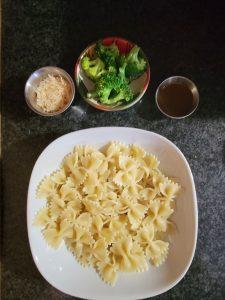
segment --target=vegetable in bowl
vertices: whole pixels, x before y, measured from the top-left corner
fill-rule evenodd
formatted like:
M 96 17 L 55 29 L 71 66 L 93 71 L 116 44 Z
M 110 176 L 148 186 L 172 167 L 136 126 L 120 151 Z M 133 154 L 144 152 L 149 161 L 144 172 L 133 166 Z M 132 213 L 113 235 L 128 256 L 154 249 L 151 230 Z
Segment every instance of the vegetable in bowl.
M 93 91 L 87 93 L 87 98 L 96 98 L 100 103 L 108 105 L 114 105 L 123 102 L 131 102 L 134 98 L 134 94 L 131 89 L 130 84 L 132 81 L 142 75 L 146 71 L 147 65 L 147 61 L 141 56 L 139 47 L 135 45 L 129 52 L 125 54 L 120 52 L 115 42 L 110 45 L 104 45 L 102 41 L 98 41 L 95 46 L 93 55 L 91 56 L 85 55 L 81 61 L 81 66 L 87 77 L 89 77 L 94 83 L 95 87 Z
M 128 55 L 126 59 L 127 60 L 126 75 L 128 78 L 133 79 L 134 79 L 140 76 L 145 72 L 147 65 L 147 64 L 144 58 L 143 58 L 139 55 L 140 47 L 139 48 L 136 44 L 131 50 Z
M 87 76 L 93 80 L 97 80 L 105 71 L 105 65 L 103 61 L 99 58 L 98 57 L 94 59 L 91 60 L 91 58 L 87 56 L 86 56 L 82 59 L 81 63 L 82 67 L 85 72 Z
M 100 58 L 105 62 L 106 66 L 107 69 L 111 68 L 111 71 L 113 68 L 116 72 L 117 66 L 117 60 L 120 55 L 119 50 L 115 42 L 112 44 L 108 46 L 103 45 L 102 41 L 98 41 L 96 44 L 95 51 L 99 58 Z

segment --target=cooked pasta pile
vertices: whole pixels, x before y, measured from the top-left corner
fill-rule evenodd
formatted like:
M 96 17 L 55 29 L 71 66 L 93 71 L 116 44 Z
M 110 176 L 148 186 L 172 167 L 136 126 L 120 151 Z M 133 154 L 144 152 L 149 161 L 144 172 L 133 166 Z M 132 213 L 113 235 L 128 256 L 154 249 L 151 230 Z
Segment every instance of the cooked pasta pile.
M 76 146 L 73 152 L 69 154 L 63 159 L 60 169 L 56 171 L 42 180 L 37 190 L 37 197 L 47 199 L 46 206 L 37 213 L 34 221 L 34 225 L 43 227 L 43 236 L 49 245 L 56 248 L 64 241 L 68 248 L 82 265 L 93 266 L 104 281 L 109 284 L 114 285 L 116 281 L 118 272 L 140 272 L 148 270 L 148 261 L 157 266 L 163 263 L 168 253 L 169 243 L 160 239 L 159 234 L 167 231 L 169 223 L 168 219 L 173 212 L 173 201 L 179 189 L 178 184 L 173 182 L 161 173 L 158 168 L 159 162 L 155 156 L 147 153 L 141 148 L 135 145 L 126 146 L 116 142 L 112 142 L 99 151 L 89 146 Z

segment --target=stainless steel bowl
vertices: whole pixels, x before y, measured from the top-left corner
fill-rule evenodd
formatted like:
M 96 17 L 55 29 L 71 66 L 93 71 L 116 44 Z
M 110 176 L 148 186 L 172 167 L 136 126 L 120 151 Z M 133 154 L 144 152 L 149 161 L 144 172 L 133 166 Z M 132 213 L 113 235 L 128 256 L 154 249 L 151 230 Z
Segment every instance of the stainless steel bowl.
M 135 96 L 133 100 L 128 102 L 124 102 L 122 101 L 118 103 L 112 105 L 108 105 L 100 103 L 97 98 L 88 98 L 87 93 L 94 90 L 94 85 L 93 81 L 88 78 L 84 72 L 81 66 L 81 62 L 82 58 L 86 55 L 93 56 L 94 50 L 96 43 L 93 43 L 86 48 L 81 54 L 78 59 L 75 66 L 75 79 L 77 88 L 80 94 L 84 100 L 92 106 L 100 110 L 107 111 L 117 111 L 126 109 L 134 105 L 141 100 L 147 89 L 150 81 L 150 68 L 148 60 L 141 48 L 140 52 L 147 62 L 147 68 L 145 72 L 138 78 L 134 80 L 130 83 L 131 88 Z M 120 52 L 122 47 L 123 53 L 127 53 L 127 50 L 132 48 L 136 44 L 120 37 L 109 37 L 103 39 L 103 42 L 106 42 L 108 45 L 115 42 L 120 50 Z
M 62 69 L 57 67 L 48 66 L 39 69 L 32 73 L 28 79 L 25 86 L 25 98 L 28 105 L 34 112 L 40 115 L 45 116 L 53 116 L 58 115 L 62 113 L 67 109 L 69 108 L 74 98 L 75 94 L 75 88 L 74 83 L 71 77 L 67 72 Z M 44 111 L 39 107 L 38 106 L 36 102 L 36 93 L 35 91 L 40 82 L 48 76 L 48 74 L 50 74 L 54 76 L 60 76 L 68 82 L 70 86 L 70 97 L 67 104 L 64 107 L 59 110 L 55 112 L 49 112 L 49 113 Z
M 198 90 L 195 84 L 189 79 L 185 77 L 181 76 L 173 76 L 164 80 L 158 87 L 156 91 L 155 98 L 156 104 L 161 113 L 170 118 L 175 119 L 182 119 L 191 115 L 197 108 L 199 104 L 199 95 Z M 193 99 L 193 104 L 194 102 L 193 108 L 188 114 L 181 116 L 172 116 L 168 114 L 164 111 L 161 108 L 158 102 L 158 96 L 161 89 L 166 86 L 171 84 L 173 83 L 182 84 L 186 86 L 190 91 L 192 95 Z

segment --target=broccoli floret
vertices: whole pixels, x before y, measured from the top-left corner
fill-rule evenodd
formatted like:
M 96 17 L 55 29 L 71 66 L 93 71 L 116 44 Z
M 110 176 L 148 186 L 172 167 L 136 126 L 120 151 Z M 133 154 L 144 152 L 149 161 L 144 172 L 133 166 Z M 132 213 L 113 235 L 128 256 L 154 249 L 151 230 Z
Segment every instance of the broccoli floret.
M 119 64 L 120 62 L 119 67 L 118 76 L 120 77 L 121 81 L 128 82 L 127 78 L 126 77 L 126 71 L 127 63 L 126 59 L 124 55 L 122 55 Z
M 119 93 L 113 97 L 113 101 L 113 102 L 111 102 L 112 100 L 110 99 L 109 98 L 110 103 L 116 103 L 122 100 L 124 100 L 128 102 L 129 101 L 133 99 L 133 94 L 129 85 L 125 82 L 123 82 L 120 87 L 119 89 Z
M 96 96 L 98 97 L 100 102 L 106 104 L 113 104 L 118 102 L 122 100 L 128 101 L 132 100 L 133 96 L 133 94 L 128 84 L 124 79 L 122 76 L 123 75 L 119 76 L 115 73 L 113 72 L 105 72 L 99 79 L 96 83 L 96 88 L 94 92 L 88 94 L 87 96 L 90 97 Z
M 123 54 L 122 54 L 118 56 L 117 59 L 117 64 L 118 68 L 119 68 L 124 65 L 124 64 L 126 61 L 126 56 Z
M 113 91 L 118 90 L 119 86 L 119 81 L 120 81 L 117 75 L 113 72 L 107 72 L 101 76 L 100 79 L 96 82 L 95 91 L 91 93 L 88 93 L 88 97 L 95 97 L 95 96 L 99 97 L 99 98 L 102 103 L 106 103 L 106 102 L 109 98 L 110 95 Z
M 114 43 L 109 46 L 107 46 L 103 45 L 101 41 L 98 41 L 96 44 L 95 50 L 100 59 L 102 59 L 105 64 L 107 69 L 109 69 L 109 67 L 113 67 L 116 71 L 116 61 L 118 56 L 119 58 L 119 50 L 115 43 Z
M 131 49 L 131 50 L 128 55 L 126 60 L 127 60 L 126 72 L 126 76 L 131 80 L 138 77 L 139 76 L 146 70 L 147 65 L 146 60 L 139 55 L 140 48 L 136 45 Z
M 99 58 L 98 58 L 91 60 L 91 58 L 87 56 L 84 56 L 81 61 L 81 65 L 87 76 L 91 78 L 93 80 L 97 80 L 105 71 L 105 65 L 103 61 Z

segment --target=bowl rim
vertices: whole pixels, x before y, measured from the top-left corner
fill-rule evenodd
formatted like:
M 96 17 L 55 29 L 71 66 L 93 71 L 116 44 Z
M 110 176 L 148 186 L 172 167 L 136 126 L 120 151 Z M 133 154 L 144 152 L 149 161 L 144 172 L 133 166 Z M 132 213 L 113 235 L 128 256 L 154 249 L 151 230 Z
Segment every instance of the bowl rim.
M 66 111 L 71 105 L 74 99 L 75 95 L 75 85 L 73 80 L 71 76 L 63 69 L 59 67 L 53 66 L 46 66 L 35 70 L 35 71 L 32 72 L 26 81 L 24 90 L 24 94 L 26 102 L 28 106 L 31 110 L 37 114 L 45 117 L 49 117 L 56 116 Z M 54 112 L 42 112 L 36 109 L 31 103 L 28 97 L 27 96 L 28 84 L 30 80 L 34 75 L 36 72 L 46 70 L 46 69 L 50 69 L 54 70 L 55 69 L 59 71 L 60 73 L 64 75 L 70 85 L 71 89 L 71 98 L 65 106 L 59 110 Z
M 144 85 L 137 98 L 134 100 L 125 105 L 121 106 L 112 106 L 99 103 L 97 101 L 95 102 L 92 101 L 86 97 L 84 97 L 79 91 L 79 87 L 78 89 L 79 83 L 78 68 L 80 64 L 81 59 L 90 48 L 95 46 L 98 40 L 112 39 L 116 40 L 123 40 L 134 46 L 135 45 L 139 45 L 125 38 L 116 36 L 111 36 L 107 37 L 101 38 L 91 43 L 82 51 L 77 60 L 75 64 L 74 71 L 74 75 L 77 88 L 80 95 L 82 99 L 92 106 L 100 110 L 105 111 L 119 111 L 127 109 L 131 107 L 141 100 L 147 89 L 151 80 L 151 74 L 149 61 L 146 55 L 140 46 L 140 49 L 146 60 L 147 64 L 147 68 L 145 72 L 146 74 L 146 79 Z
M 157 107 L 162 114 L 169 118 L 174 119 L 183 119 L 190 116 L 191 115 L 196 111 L 199 105 L 199 93 L 197 87 L 193 81 L 186 77 L 177 75 L 173 75 L 165 79 L 159 84 L 155 93 L 155 102 Z M 172 116 L 163 111 L 158 102 L 158 97 L 159 89 L 166 83 L 171 81 L 172 82 L 178 79 L 181 79 L 182 81 L 187 83 L 192 87 L 191 92 L 196 100 L 196 104 L 192 111 L 185 115 L 181 116 Z

